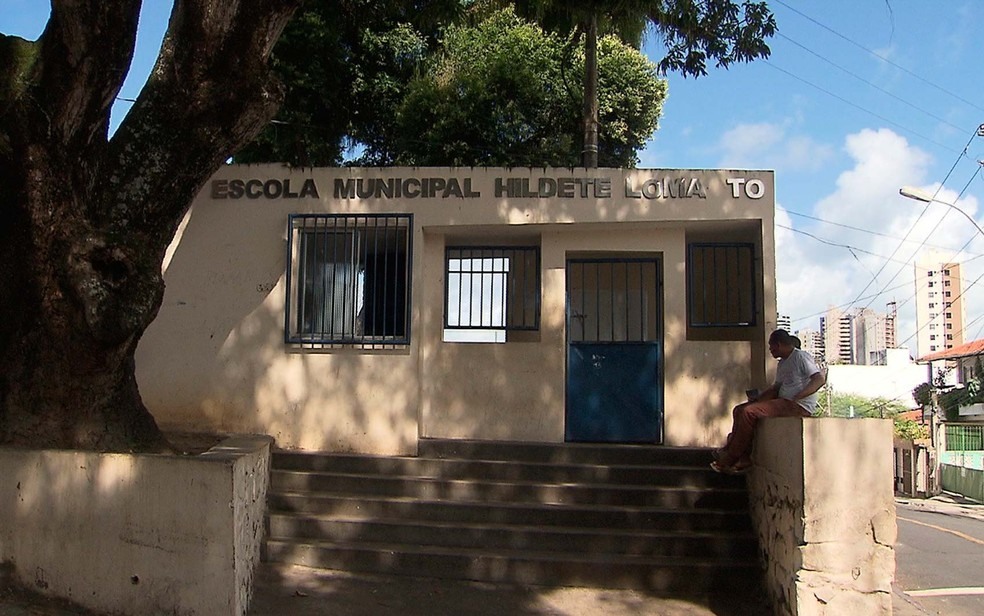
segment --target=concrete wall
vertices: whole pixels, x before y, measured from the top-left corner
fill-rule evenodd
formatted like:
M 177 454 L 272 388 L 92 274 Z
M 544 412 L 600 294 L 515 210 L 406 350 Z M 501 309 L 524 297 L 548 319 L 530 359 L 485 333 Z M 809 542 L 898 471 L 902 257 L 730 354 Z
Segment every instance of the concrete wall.
M 227 440 L 201 456 L 104 454 L 92 452 L 0 449 L 0 562 L 8 563 L 17 581 L 46 594 L 67 598 L 91 609 L 127 615 L 244 615 L 251 595 L 253 569 L 259 559 L 268 476 L 270 439 L 263 436 Z
M 895 571 L 896 516 L 892 483 L 892 420 L 825 418 L 776 418 L 764 420 L 758 424 L 754 454 L 755 466 L 748 479 L 753 520 L 757 530 L 766 568 L 766 580 L 777 615 L 800 616 L 891 613 L 891 585 Z
M 898 401 L 904 405 L 913 408 L 918 406 L 912 395 L 912 390 L 917 386 L 932 380 L 927 366 L 913 363 L 907 349 L 889 349 L 887 353 L 887 363 L 883 366 L 851 365 L 829 365 L 827 383 L 834 392 L 840 394 L 853 394 L 871 398 L 881 398 Z
M 766 337 L 775 326 L 774 179 L 769 171 L 562 169 L 288 169 L 273 165 L 223 167 L 196 199 L 164 262 L 166 292 L 160 313 L 142 338 L 136 354 L 137 377 L 144 401 L 164 430 L 270 434 L 282 448 L 388 454 L 414 453 L 420 435 L 557 442 L 563 440 L 566 384 L 565 266 L 568 255 L 612 256 L 649 254 L 663 259 L 664 443 L 672 445 L 710 445 L 721 441 L 730 425 L 730 408 L 743 400 L 746 388 L 767 386 Z M 286 225 L 292 213 L 407 213 L 414 214 L 410 345 L 388 349 L 300 348 L 284 343 Z M 541 329 L 503 344 L 443 342 L 444 246 L 462 241 L 488 244 L 525 242 L 541 246 Z M 753 328 L 687 328 L 686 245 L 694 241 L 751 242 L 760 254 L 761 279 L 755 281 L 758 316 Z M 476 197 L 434 195 L 397 198 L 335 196 L 337 182 L 405 178 L 465 178 Z M 610 195 L 577 190 L 564 197 L 497 194 L 505 180 L 537 185 L 539 180 L 562 177 L 609 182 Z M 699 178 L 705 195 L 685 198 L 628 194 L 656 178 Z M 293 197 L 255 195 L 236 199 L 217 187 L 247 178 L 276 187 L 289 180 Z M 307 181 L 320 192 L 299 194 Z M 761 193 L 741 188 L 755 182 Z

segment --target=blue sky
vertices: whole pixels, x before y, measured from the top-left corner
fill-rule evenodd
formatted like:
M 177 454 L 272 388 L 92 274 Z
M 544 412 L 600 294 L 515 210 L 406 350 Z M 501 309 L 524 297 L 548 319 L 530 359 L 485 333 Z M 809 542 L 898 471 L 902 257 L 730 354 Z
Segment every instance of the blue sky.
M 899 340 L 916 355 L 913 258 L 930 247 L 963 261 L 966 319 L 965 341 L 984 336 L 984 238 L 958 211 L 938 203 L 927 205 L 898 196 L 901 185 L 913 185 L 957 206 L 981 222 L 984 176 L 978 161 L 984 159 L 984 137 L 976 137 L 977 126 L 984 124 L 984 39 L 977 34 L 984 12 L 981 0 L 774 0 L 769 3 L 780 27 L 769 60 L 715 70 L 698 79 L 669 75 L 669 92 L 658 132 L 641 156 L 642 167 L 774 169 L 777 183 L 777 282 L 779 310 L 793 318 L 793 328 L 818 328 L 820 316 L 827 306 L 884 308 L 893 299 L 899 306 Z M 147 0 L 144 4 L 133 67 L 120 96 L 134 99 L 154 63 L 172 2 Z M 38 0 L 1 0 L 0 32 L 36 39 L 44 27 L 49 5 Z M 661 57 L 660 41 L 654 38 L 645 43 L 645 52 L 655 61 Z M 123 101 L 114 109 L 114 123 L 129 107 Z

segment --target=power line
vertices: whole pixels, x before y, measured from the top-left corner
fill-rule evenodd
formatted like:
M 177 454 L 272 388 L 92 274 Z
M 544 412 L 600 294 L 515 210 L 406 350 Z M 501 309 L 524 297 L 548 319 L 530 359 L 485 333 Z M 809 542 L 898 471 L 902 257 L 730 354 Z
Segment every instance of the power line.
M 984 111 L 984 108 L 917 74 L 903 66 L 896 63 L 884 56 L 870 49 L 797 9 L 791 6 L 782 0 L 775 0 L 776 3 L 797 14 L 820 27 L 878 59 L 898 69 L 941 92 L 979 111 Z
M 904 99 L 886 89 L 879 86 L 866 78 L 861 76 L 829 59 L 817 52 L 783 34 L 777 32 L 777 35 L 823 61 L 866 84 L 872 88 L 883 93 L 896 100 L 934 119 L 943 124 L 960 131 L 964 130 L 963 127 L 956 126 L 947 120 Z
M 914 243 L 920 243 L 916 240 L 911 240 L 902 238 L 877 231 L 840 223 L 791 210 L 784 210 L 789 214 L 795 216 L 819 222 L 828 225 L 834 226 L 889 239 Z M 925 245 L 934 248 L 944 250 L 953 250 L 951 247 L 934 244 L 925 243 Z
M 920 133 L 906 127 L 886 117 L 849 100 L 792 72 L 782 68 L 767 60 L 762 60 L 763 63 L 834 98 L 846 104 L 872 116 L 897 128 L 903 131 L 935 145 L 949 152 L 955 152 L 950 147 Z
M 788 230 L 808 237 L 829 246 L 843 248 L 854 253 L 855 251 L 863 253 L 885 260 L 890 258 L 856 246 L 851 245 L 824 239 L 809 232 L 798 229 L 777 223 L 774 223 L 776 227 Z M 902 263 L 901 261 L 896 261 Z
M 944 179 L 933 196 L 934 199 L 952 174 L 961 159 L 965 154 L 976 135 L 976 129 L 968 141 L 963 150 L 957 157 Z M 919 222 L 929 209 L 930 203 L 927 203 L 920 213 L 916 220 L 910 227 L 906 233 L 904 239 L 908 239 L 909 235 L 914 231 Z M 886 260 L 875 276 L 866 285 L 859 294 L 858 298 L 876 281 L 877 275 L 881 273 L 889 262 Z M 908 260 L 906 261 L 910 263 L 928 239 L 928 235 Z M 903 269 L 900 267 L 892 277 L 885 285 L 891 284 Z M 893 259 L 895 256 L 902 247 L 904 240 L 898 244 L 892 255 Z

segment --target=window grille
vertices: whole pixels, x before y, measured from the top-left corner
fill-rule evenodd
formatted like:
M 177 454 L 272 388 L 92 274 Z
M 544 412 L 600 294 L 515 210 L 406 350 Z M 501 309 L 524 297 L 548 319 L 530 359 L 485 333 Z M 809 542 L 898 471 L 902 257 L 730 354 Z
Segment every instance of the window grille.
M 984 450 L 984 426 L 980 425 L 959 425 L 949 424 L 945 426 L 945 451 L 977 451 Z
M 567 262 L 568 341 L 572 343 L 646 343 L 659 342 L 662 338 L 662 297 L 661 262 L 656 258 L 615 259 L 575 259 Z
M 754 245 L 749 243 L 696 243 L 688 246 L 688 304 L 689 322 L 692 327 L 744 327 L 756 325 L 757 314 Z
M 345 344 L 369 346 L 382 345 L 407 345 L 410 340 L 410 288 L 412 241 L 412 214 L 356 215 L 296 214 L 289 217 L 288 239 L 287 302 L 285 321 L 285 339 L 287 343 L 326 345 Z
M 540 255 L 538 247 L 521 246 L 471 247 L 449 246 L 446 250 L 445 320 L 446 340 L 504 342 L 506 331 L 530 331 L 539 329 L 540 305 Z M 480 335 L 447 334 L 451 330 L 470 330 Z

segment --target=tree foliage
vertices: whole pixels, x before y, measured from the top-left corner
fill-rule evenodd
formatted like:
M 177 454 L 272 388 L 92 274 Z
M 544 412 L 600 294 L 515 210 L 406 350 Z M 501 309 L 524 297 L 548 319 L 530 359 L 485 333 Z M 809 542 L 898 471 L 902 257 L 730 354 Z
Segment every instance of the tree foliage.
M 671 71 L 694 76 L 706 74 L 707 61 L 714 61 L 718 67 L 726 68 L 734 62 L 769 56 L 770 50 L 765 41 L 775 33 L 774 19 L 765 2 L 743 2 L 739 4 L 731 0 L 708 0 L 700 3 L 689 0 L 516 0 L 523 14 L 532 14 L 555 31 L 583 33 L 586 62 L 582 106 L 583 164 L 587 167 L 598 167 L 598 127 L 600 123 L 597 90 L 597 32 L 613 32 L 637 46 L 648 27 L 661 38 L 666 47 L 666 53 L 658 66 L 663 73 Z
M 273 52 L 271 63 L 287 87 L 285 101 L 276 118 L 255 141 L 239 151 L 235 156 L 236 162 L 282 162 L 303 166 L 329 166 L 341 164 L 352 146 L 357 145 L 362 150 L 358 164 L 383 166 L 394 162 L 392 129 L 397 107 L 402 100 L 405 87 L 413 78 L 430 52 L 435 48 L 441 27 L 461 16 L 465 4 L 457 0 L 383 0 L 308 0 L 297 16 L 288 26 Z
M 848 417 L 891 418 L 909 409 L 899 401 L 882 398 L 869 398 L 862 395 L 832 392 L 830 403 L 830 415 L 834 417 Z
M 665 56 L 657 63 L 661 73 L 675 72 L 694 77 L 706 75 L 709 66 L 727 68 L 737 62 L 746 62 L 769 57 L 771 51 L 766 41 L 776 33 L 776 22 L 765 1 L 708 0 L 700 2 L 692 0 L 517 0 L 516 5 L 520 15 L 537 17 L 550 31 L 568 32 L 582 28 L 588 16 L 595 15 L 599 20 L 599 31 L 615 34 L 629 44 L 639 46 L 648 31 L 659 38 L 665 49 Z
M 770 55 L 766 40 L 775 33 L 775 20 L 764 2 L 665 0 L 576 0 L 564 3 L 553 0 L 387 0 L 379 3 L 366 0 L 310 0 L 274 49 L 273 62 L 288 88 L 286 105 L 257 141 L 235 155 L 238 162 L 285 162 L 296 165 L 338 165 L 355 155 L 354 165 L 384 165 L 431 159 L 436 164 L 525 164 L 534 160 L 556 164 L 580 164 L 566 159 L 567 150 L 581 151 L 587 114 L 599 125 L 599 165 L 632 166 L 645 141 L 648 119 L 638 99 L 653 100 L 652 80 L 646 77 L 631 49 L 618 49 L 613 39 L 600 38 L 599 49 L 607 58 L 595 117 L 594 105 L 581 100 L 586 88 L 585 52 L 571 53 L 572 48 L 582 44 L 589 15 L 600 24 L 600 32 L 615 36 L 636 51 L 647 32 L 659 37 L 667 50 L 656 71 L 675 71 L 687 76 L 704 75 L 710 66 L 722 67 Z M 549 63 L 537 67 L 523 56 L 511 58 L 525 76 L 563 86 L 537 94 L 535 86 L 512 80 L 518 91 L 500 89 L 508 80 L 503 72 L 455 71 L 471 87 L 479 76 L 495 87 L 502 107 L 520 108 L 538 96 L 567 94 L 581 103 L 576 124 L 567 120 L 553 124 L 555 135 L 545 135 L 511 109 L 492 116 L 468 115 L 488 107 L 493 101 L 466 87 L 462 93 L 474 96 L 473 107 L 457 108 L 431 84 L 425 94 L 427 76 L 450 67 L 447 44 L 463 45 L 461 28 L 481 28 L 480 22 L 489 19 L 502 26 L 498 11 L 514 7 L 517 15 L 540 26 L 568 46 L 559 58 L 551 50 Z M 440 100 L 448 117 L 443 128 L 414 139 L 412 122 L 402 113 L 427 100 Z M 530 140 L 512 148 L 519 159 L 489 154 L 492 132 L 486 126 L 493 120 L 504 120 L 500 142 L 514 144 L 518 135 L 526 134 Z M 498 52 L 484 60 L 487 68 L 505 63 L 504 52 L 523 49 L 515 36 L 510 47 L 492 40 Z M 555 99 L 550 107 L 529 115 L 529 121 L 558 114 Z M 465 157 L 464 147 L 477 133 L 486 137 Z M 465 126 L 466 117 L 487 128 Z M 539 145 L 546 149 L 537 157 L 531 154 Z M 632 77 L 627 84 L 615 83 L 622 77 Z M 617 93 L 621 100 L 611 100 L 611 93 Z M 450 127 L 464 128 L 452 134 Z
M 910 409 L 897 400 L 890 400 L 883 398 L 870 398 L 855 394 L 832 393 L 830 403 L 830 415 L 834 417 L 877 418 L 893 419 L 894 433 L 896 437 L 906 439 L 916 439 L 929 438 L 929 429 L 913 420 L 905 418 L 901 415 Z
M 578 117 L 584 54 L 576 52 L 577 40 L 544 33 L 538 25 L 519 19 L 507 3 L 434 1 L 410 3 L 393 0 L 360 13 L 353 10 L 329 11 L 329 2 L 312 2 L 288 28 L 273 54 L 273 63 L 287 85 L 287 100 L 276 120 L 251 144 L 235 155 L 237 162 L 281 161 L 296 165 L 341 165 L 349 147 L 356 146 L 359 156 L 350 163 L 362 165 L 415 164 L 577 165 Z M 609 166 L 634 166 L 636 155 L 656 127 L 666 86 L 655 76 L 655 67 L 636 50 L 607 38 L 602 42 L 605 78 L 612 85 L 603 93 L 606 118 L 612 127 L 602 135 Z M 409 10 L 409 5 L 424 7 L 423 14 Z M 360 0 L 348 0 L 343 6 L 366 4 Z
M 577 166 L 581 150 L 577 138 L 580 110 L 580 84 L 584 57 L 565 41 L 516 16 L 511 9 L 496 11 L 476 25 L 451 25 L 443 35 L 441 52 L 428 63 L 425 73 L 411 83 L 397 116 L 397 162 L 410 165 Z M 609 36 L 601 44 L 602 103 L 605 128 L 602 134 L 605 166 L 630 167 L 636 164 L 636 153 L 655 130 L 666 90 L 665 82 L 656 77 L 654 66 L 640 53 Z
M 300 0 L 184 0 L 175 3 L 156 66 L 134 105 L 111 138 L 108 134 L 110 109 L 128 71 L 136 37 L 140 0 L 54 0 L 45 30 L 36 42 L 0 35 L 0 290 L 0 442 L 39 446 L 117 450 L 163 448 L 163 437 L 140 399 L 134 372 L 134 351 L 143 332 L 156 315 L 164 295 L 161 268 L 164 253 L 193 198 L 217 168 L 271 119 L 283 94 L 267 63 L 269 52 Z

